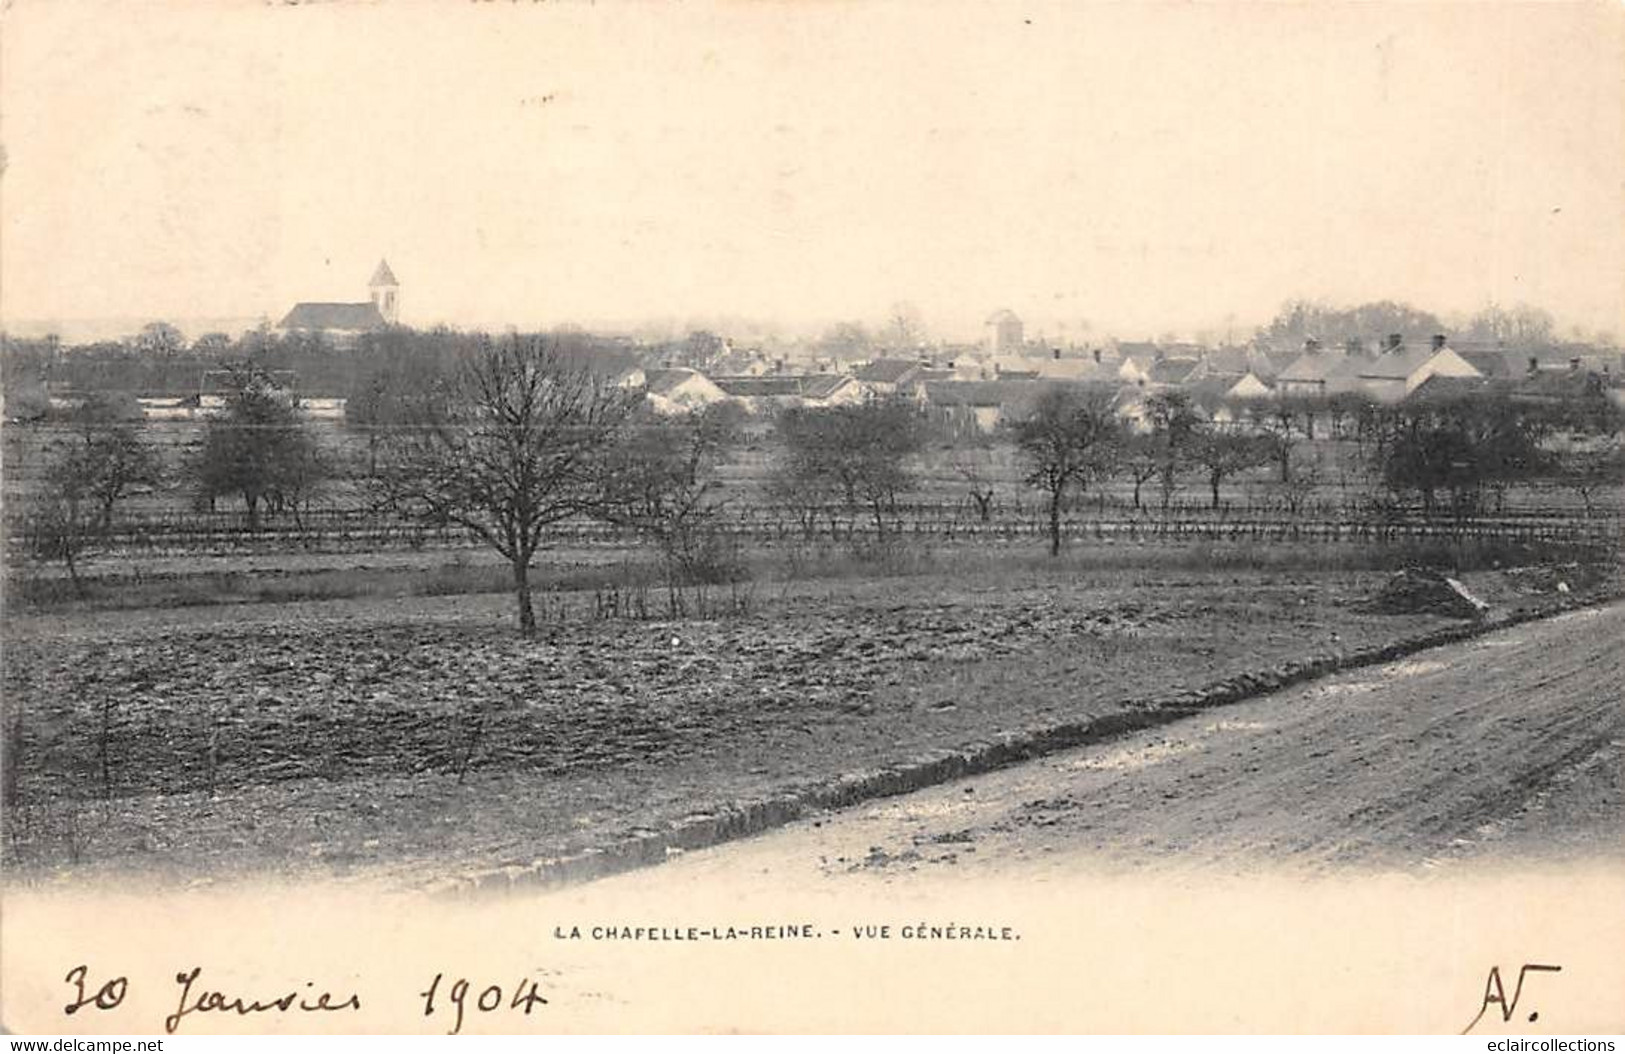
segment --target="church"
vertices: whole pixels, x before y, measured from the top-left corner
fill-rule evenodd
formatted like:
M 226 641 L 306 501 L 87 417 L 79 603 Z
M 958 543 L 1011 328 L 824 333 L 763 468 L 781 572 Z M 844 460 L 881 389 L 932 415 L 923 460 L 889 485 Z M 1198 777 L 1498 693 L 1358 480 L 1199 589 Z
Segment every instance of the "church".
M 369 283 L 370 300 L 354 303 L 326 302 L 301 302 L 296 304 L 279 323 L 278 329 L 284 332 L 319 333 L 341 343 L 354 339 L 362 333 L 380 330 L 398 323 L 399 283 L 385 260 L 380 260 Z

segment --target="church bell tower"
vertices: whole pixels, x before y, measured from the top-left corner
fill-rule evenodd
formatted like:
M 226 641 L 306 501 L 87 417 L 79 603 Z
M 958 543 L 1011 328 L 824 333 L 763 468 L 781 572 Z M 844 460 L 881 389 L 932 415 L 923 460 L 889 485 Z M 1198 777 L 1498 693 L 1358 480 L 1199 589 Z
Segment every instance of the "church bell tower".
M 381 259 L 369 283 L 372 302 L 386 323 L 393 325 L 398 322 L 399 284 L 386 261 Z

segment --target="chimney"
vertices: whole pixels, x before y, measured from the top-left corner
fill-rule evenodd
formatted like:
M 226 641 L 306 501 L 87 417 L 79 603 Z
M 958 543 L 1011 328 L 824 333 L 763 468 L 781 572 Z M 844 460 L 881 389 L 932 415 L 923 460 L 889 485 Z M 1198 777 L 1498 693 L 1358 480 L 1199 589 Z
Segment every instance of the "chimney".
M 1403 335 L 1395 333 L 1388 335 L 1385 350 L 1390 351 L 1398 351 L 1403 345 Z
M 1309 337 L 1304 341 L 1303 350 L 1307 354 L 1311 354 L 1318 353 L 1321 347 L 1321 343 L 1319 339 L 1314 337 Z
M 1093 360 L 1096 364 L 1100 364 L 1102 360 L 1102 350 L 1099 348 L 1095 348 L 1092 353 L 1093 355 Z
M 1570 373 L 1576 373 L 1580 371 L 1582 361 L 1579 357 L 1569 359 L 1569 369 Z
M 1527 375 L 1533 376 L 1539 372 L 1539 358 L 1531 356 L 1527 361 Z
M 1363 350 L 1361 342 L 1358 338 L 1351 338 L 1345 341 L 1345 353 L 1352 356 L 1361 354 Z
M 1437 352 L 1445 348 L 1446 342 L 1446 336 L 1443 334 L 1435 334 L 1432 338 L 1432 349 Z
M 1061 357 L 1061 350 L 1058 346 L 1052 349 L 1052 359 L 1058 361 Z

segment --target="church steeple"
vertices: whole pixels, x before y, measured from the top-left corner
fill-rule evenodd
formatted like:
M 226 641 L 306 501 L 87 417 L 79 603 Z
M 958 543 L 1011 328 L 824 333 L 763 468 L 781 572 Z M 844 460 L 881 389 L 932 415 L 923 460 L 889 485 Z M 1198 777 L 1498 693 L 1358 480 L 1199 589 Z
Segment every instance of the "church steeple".
M 399 284 L 386 260 L 381 259 L 369 283 L 372 301 L 378 312 L 388 324 L 394 325 L 398 319 Z

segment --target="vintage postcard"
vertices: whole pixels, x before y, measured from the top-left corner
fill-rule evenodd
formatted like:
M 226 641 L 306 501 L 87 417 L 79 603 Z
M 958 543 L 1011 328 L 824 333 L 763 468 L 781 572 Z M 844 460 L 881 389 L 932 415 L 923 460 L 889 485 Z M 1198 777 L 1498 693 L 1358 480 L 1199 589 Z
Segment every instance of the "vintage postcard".
M 0 292 L 4 541 L 0 1025 L 23 1034 L 857 1032 L 1598 1034 L 1625 1031 L 1625 356 L 1625 9 L 1614 3 L 502 2 L 9 2 L 0 13 Z

